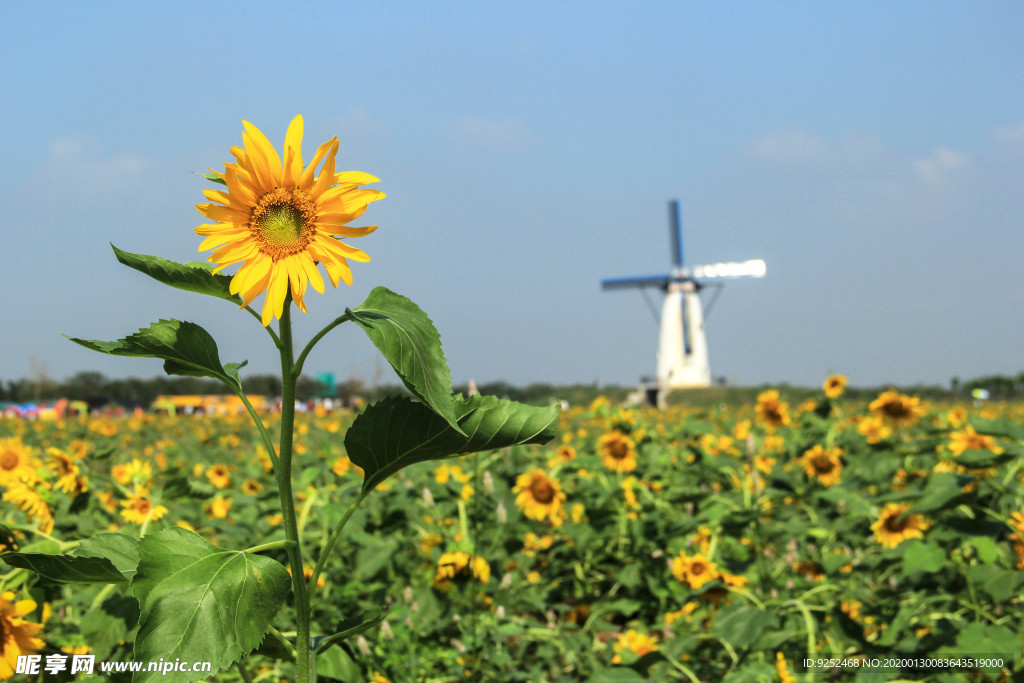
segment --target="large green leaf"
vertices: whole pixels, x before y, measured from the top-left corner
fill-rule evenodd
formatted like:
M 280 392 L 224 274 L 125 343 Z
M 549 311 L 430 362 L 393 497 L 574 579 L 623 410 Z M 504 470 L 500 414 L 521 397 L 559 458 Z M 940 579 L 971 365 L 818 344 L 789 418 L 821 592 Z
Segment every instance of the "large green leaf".
M 73 554 L 79 557 L 102 558 L 109 560 L 120 573 L 130 580 L 134 577 L 139 560 L 137 539 L 122 533 L 110 532 L 102 532 L 82 541 Z
M 157 256 L 129 253 L 110 244 L 119 262 L 152 277 L 162 283 L 179 289 L 209 295 L 226 300 L 241 306 L 242 300 L 238 295 L 230 293 L 229 287 L 232 276 L 212 273 L 212 265 L 202 262 L 192 262 L 184 265 Z
M 110 560 L 97 557 L 78 557 L 59 555 L 49 555 L 38 553 L 5 553 L 0 558 L 6 563 L 11 566 L 30 570 L 51 581 L 62 583 L 127 583 L 129 579 L 120 572 Z
M 177 527 L 144 536 L 139 545 L 140 563 L 131 587 L 141 606 L 140 630 L 135 642 L 134 661 L 172 660 L 176 658 L 211 662 L 215 671 L 226 668 L 259 645 L 290 589 L 290 579 L 284 566 L 272 559 L 239 551 L 228 551 L 216 547 L 194 533 Z M 186 672 L 172 672 L 165 676 L 155 673 L 136 673 L 133 683 L 155 680 L 177 682 L 193 681 L 205 675 Z
M 363 490 L 367 491 L 400 469 L 419 462 L 522 444 L 543 444 L 555 437 L 560 408 L 556 405 L 536 407 L 494 397 L 475 396 L 468 399 L 457 396 L 452 399 L 461 434 L 426 406 L 406 398 L 389 398 L 371 406 L 357 418 L 346 434 L 345 444 L 350 460 L 365 471 Z
M 383 287 L 376 287 L 364 302 L 354 309 L 346 309 L 345 317 L 359 325 L 393 368 L 408 389 L 442 418 L 456 431 L 460 430 L 452 401 L 451 375 L 441 348 L 440 336 L 429 317 L 412 301 Z
M 234 388 L 240 388 L 238 369 L 246 363 L 229 363 L 227 367 L 221 364 L 216 343 L 210 334 L 194 323 L 162 319 L 118 341 L 103 341 L 68 338 L 74 342 L 92 350 L 113 355 L 158 358 L 164 360 L 164 369 L 167 374 L 217 378 Z

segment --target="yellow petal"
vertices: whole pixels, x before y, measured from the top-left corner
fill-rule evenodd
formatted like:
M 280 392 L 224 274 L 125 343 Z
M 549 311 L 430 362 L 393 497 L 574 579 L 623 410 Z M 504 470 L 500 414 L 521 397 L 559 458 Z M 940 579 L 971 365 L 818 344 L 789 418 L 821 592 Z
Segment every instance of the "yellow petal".
M 317 178 L 316 182 L 310 192 L 313 197 L 317 197 L 328 190 L 331 186 L 334 175 L 335 161 L 335 156 L 338 150 L 339 144 L 336 140 L 330 150 L 327 156 L 320 174 Z
M 286 133 L 284 153 L 284 173 L 282 182 L 284 187 L 289 188 L 296 186 L 301 175 L 302 171 L 301 143 L 303 135 L 303 117 L 299 115 L 292 120 Z
M 261 254 L 252 259 L 242 266 L 232 279 L 229 288 L 230 293 L 235 294 L 241 292 L 248 292 L 252 286 L 266 277 L 269 272 L 273 262 L 272 259 L 266 257 Z
M 279 156 L 273 146 L 262 132 L 252 124 L 243 120 L 243 124 L 249 137 L 252 142 L 252 145 L 247 144 L 245 148 L 258 150 L 259 154 L 265 162 L 265 166 L 270 173 L 270 180 L 275 186 L 282 176 L 282 164 Z
M 310 283 L 316 291 L 322 294 L 325 290 L 325 285 L 322 277 L 312 257 L 305 253 L 298 255 L 298 262 L 303 269 Z
M 367 173 L 355 171 L 339 172 L 335 176 L 335 183 L 350 183 L 358 185 L 376 182 L 380 182 L 379 178 Z
M 330 150 L 337 141 L 336 137 L 319 146 L 312 161 L 303 173 L 299 181 L 299 189 L 307 191 L 311 188 L 315 180 L 315 172 L 317 166 Z

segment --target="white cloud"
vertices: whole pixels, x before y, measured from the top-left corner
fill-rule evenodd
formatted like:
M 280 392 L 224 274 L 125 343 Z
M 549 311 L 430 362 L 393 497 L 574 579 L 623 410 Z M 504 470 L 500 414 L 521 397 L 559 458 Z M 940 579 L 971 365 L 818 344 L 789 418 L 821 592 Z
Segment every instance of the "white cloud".
M 463 116 L 456 124 L 451 133 L 458 141 L 485 148 L 506 151 L 520 150 L 530 148 L 534 143 L 533 138 L 523 125 L 517 121 L 510 119 L 498 121 L 492 121 L 470 116 Z
M 946 148 L 938 147 L 926 158 L 913 161 L 913 166 L 918 175 L 926 181 L 930 183 L 944 182 L 959 170 L 967 166 L 969 158 L 964 154 Z

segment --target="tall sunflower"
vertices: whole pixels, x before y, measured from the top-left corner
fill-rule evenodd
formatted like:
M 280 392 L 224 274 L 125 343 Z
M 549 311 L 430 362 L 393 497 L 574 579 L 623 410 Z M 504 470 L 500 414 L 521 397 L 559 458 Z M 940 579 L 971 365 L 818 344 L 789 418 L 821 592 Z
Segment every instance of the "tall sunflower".
M 892 548 L 897 546 L 905 540 L 912 538 L 923 539 L 923 533 L 930 525 L 930 521 L 921 515 L 916 513 L 905 514 L 911 507 L 910 503 L 888 503 L 882 511 L 879 519 L 871 525 L 876 540 L 886 548 Z
M 543 470 L 533 467 L 530 471 L 518 476 L 513 492 L 518 493 L 516 504 L 523 512 L 526 517 L 539 521 L 549 519 L 558 524 L 564 519 L 565 515 L 563 507 L 566 497 L 556 479 L 548 476 Z
M 32 600 L 15 601 L 16 593 L 9 591 L 0 594 L 0 646 L 2 650 L 0 657 L 0 681 L 14 677 L 18 655 L 32 655 L 46 644 L 37 635 L 44 627 L 40 624 L 31 623 L 21 618 L 37 609 L 37 603 Z
M 998 444 L 994 438 L 983 434 L 978 434 L 972 426 L 968 425 L 961 431 L 955 431 L 950 434 L 950 440 L 948 447 L 951 453 L 956 456 L 962 455 L 964 451 L 974 449 L 983 450 L 987 450 L 997 455 L 1002 454 L 1003 450 Z
M 230 291 L 241 295 L 245 306 L 266 291 L 261 321 L 266 327 L 274 317 L 281 318 L 288 291 L 300 310 L 307 311 L 303 298 L 308 284 L 323 294 L 325 286 L 317 264 L 323 264 L 333 287 L 340 282 L 353 283 L 348 260 L 369 261 L 369 255 L 340 241 L 345 238 L 363 236 L 374 231 L 377 226 L 351 227 L 346 224 L 362 215 L 369 203 L 384 197 L 384 193 L 358 187 L 379 180 L 364 172 L 335 172 L 335 156 L 340 145 L 336 137 L 319 146 L 310 164 L 304 168 L 301 151 L 304 119 L 297 115 L 288 127 L 284 145 L 284 162 L 259 128 L 244 120 L 243 146 L 230 148 L 238 163 L 225 163 L 225 172 L 216 174 L 229 191 L 207 190 L 203 194 L 212 202 L 195 206 L 200 213 L 217 223 L 198 226 L 194 232 L 205 237 L 198 251 L 215 249 L 207 260 L 218 265 L 215 271 L 237 263 L 242 264 L 230 283 Z M 319 173 L 315 169 L 323 162 Z

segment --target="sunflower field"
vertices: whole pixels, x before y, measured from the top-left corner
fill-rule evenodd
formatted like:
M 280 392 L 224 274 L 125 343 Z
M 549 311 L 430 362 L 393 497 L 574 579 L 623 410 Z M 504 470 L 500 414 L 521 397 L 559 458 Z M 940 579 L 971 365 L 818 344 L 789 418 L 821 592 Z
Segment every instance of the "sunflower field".
M 706 408 L 679 406 L 662 411 L 618 408 L 603 400 L 562 411 L 557 439 L 546 446 L 519 446 L 411 466 L 383 482 L 358 510 L 314 589 L 322 594 L 313 618 L 313 633 L 351 634 L 315 657 L 319 680 L 359 681 L 1004 681 L 1021 677 L 1024 567 L 1024 410 L 1018 405 L 930 405 L 892 390 L 863 405 L 842 399 L 843 382 L 832 377 L 817 399 L 791 406 L 777 391 L 762 392 L 755 405 Z M 143 416 L 53 421 L 0 420 L 0 484 L 3 488 L 4 573 L 0 579 L 0 680 L 63 681 L 83 677 L 54 671 L 29 678 L 14 671 L 18 654 L 56 656 L 89 653 L 98 661 L 130 661 L 141 609 L 125 585 L 49 580 L 16 560 L 29 554 L 96 556 L 95 538 L 133 539 L 182 526 L 222 549 L 283 540 L 282 516 L 267 458 L 247 417 Z M 300 528 L 307 545 L 322 544 L 362 485 L 362 472 L 349 461 L 341 438 L 356 412 L 298 414 L 294 464 Z M 288 630 L 271 629 L 258 649 L 205 681 L 294 681 Z M 96 674 L 98 680 L 129 681 L 131 674 Z M 271 547 L 264 555 L 287 564 L 285 551 Z M 106 543 L 104 554 L 121 568 L 126 564 Z

